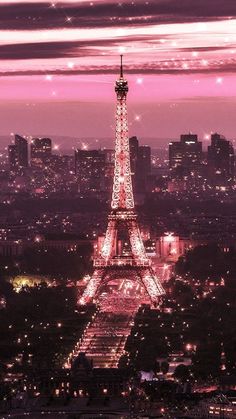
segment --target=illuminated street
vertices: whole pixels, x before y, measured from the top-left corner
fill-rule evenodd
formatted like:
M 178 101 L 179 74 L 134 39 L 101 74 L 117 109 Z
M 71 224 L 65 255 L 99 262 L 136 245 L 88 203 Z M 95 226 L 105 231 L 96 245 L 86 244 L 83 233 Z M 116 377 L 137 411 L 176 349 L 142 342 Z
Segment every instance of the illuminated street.
M 92 322 L 85 329 L 82 339 L 76 348 L 71 359 L 75 358 L 80 352 L 84 352 L 88 358 L 93 360 L 93 367 L 98 368 L 117 368 L 120 358 L 124 353 L 125 344 L 133 325 L 133 319 L 140 305 L 140 301 L 147 304 L 149 299 L 145 298 L 143 290 L 140 285 L 127 280 L 122 280 L 119 286 L 115 281 L 104 290 L 107 292 L 102 292 L 99 298 L 98 303 L 99 309 Z M 141 297 L 137 299 L 137 293 Z

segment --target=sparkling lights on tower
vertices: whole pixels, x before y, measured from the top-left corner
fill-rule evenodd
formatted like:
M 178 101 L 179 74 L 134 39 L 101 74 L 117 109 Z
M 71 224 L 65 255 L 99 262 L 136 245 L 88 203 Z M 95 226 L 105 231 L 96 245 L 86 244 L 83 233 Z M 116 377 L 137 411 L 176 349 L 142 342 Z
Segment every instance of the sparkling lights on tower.
M 151 261 L 147 256 L 141 236 L 137 221 L 137 215 L 134 209 L 134 200 L 132 186 L 130 162 L 127 110 L 126 100 L 128 91 L 128 83 L 123 74 L 123 64 L 121 55 L 120 75 L 115 85 L 115 91 L 117 96 L 116 113 L 115 165 L 114 172 L 112 200 L 111 201 L 111 210 L 108 220 L 108 225 L 103 246 L 100 256 L 94 260 L 94 272 L 79 302 L 85 304 L 95 298 L 99 293 L 101 286 L 107 284 L 112 279 L 125 278 L 139 281 L 146 291 L 153 305 L 157 303 L 160 295 L 164 294 L 164 290 L 157 277 L 151 265 Z M 118 252 L 118 239 L 122 234 L 122 232 L 125 232 L 130 245 L 130 250 L 129 255 Z

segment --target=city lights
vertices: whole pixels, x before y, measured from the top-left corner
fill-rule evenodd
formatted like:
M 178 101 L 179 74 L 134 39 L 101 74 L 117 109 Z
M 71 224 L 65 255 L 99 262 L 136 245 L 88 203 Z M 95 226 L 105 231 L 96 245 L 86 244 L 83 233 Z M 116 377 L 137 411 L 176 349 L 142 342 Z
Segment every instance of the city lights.
M 164 418 L 222 418 L 233 419 L 236 415 L 236 285 L 236 189 L 235 126 L 236 10 L 233 0 L 202 1 L 150 0 L 80 0 L 6 0 L 1 2 L 0 89 L 1 102 L 0 195 L 0 416 L 5 418 L 36 417 L 60 418 L 71 417 Z

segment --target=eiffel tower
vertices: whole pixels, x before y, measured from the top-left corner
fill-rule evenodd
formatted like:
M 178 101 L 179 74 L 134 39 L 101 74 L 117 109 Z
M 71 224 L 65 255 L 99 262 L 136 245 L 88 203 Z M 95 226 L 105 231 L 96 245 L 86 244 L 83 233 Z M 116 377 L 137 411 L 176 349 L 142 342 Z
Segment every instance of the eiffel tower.
M 120 71 L 120 75 L 115 85 L 115 90 L 117 98 L 116 109 L 116 128 L 115 151 L 115 162 L 113 184 L 113 190 L 111 204 L 111 209 L 108 219 L 108 224 L 103 246 L 100 255 L 94 259 L 94 271 L 78 303 L 83 305 L 93 301 L 98 297 L 102 287 L 115 279 L 122 279 L 126 278 L 130 280 L 138 281 L 149 298 L 152 305 L 156 306 L 160 296 L 165 293 L 163 288 L 152 266 L 151 260 L 147 257 L 144 245 L 141 236 L 137 220 L 137 215 L 135 211 L 132 185 L 128 129 L 127 108 L 126 100 L 128 91 L 128 83 L 123 74 L 123 64 L 121 55 Z M 122 238 L 126 244 L 129 243 L 128 250 L 121 252 L 119 244 Z

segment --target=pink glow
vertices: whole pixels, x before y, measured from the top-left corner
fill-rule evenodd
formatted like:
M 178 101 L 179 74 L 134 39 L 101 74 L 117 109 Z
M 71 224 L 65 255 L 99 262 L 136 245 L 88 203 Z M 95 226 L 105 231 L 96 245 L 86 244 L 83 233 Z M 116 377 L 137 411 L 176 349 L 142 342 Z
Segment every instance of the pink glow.
M 115 75 L 73 75 L 69 76 L 61 75 L 41 75 L 39 76 L 24 76 L 4 77 L 0 78 L 0 99 L 3 101 L 54 101 L 82 101 L 89 102 L 94 101 L 111 102 L 114 98 L 114 85 Z M 130 103 L 146 103 L 184 100 L 198 98 L 227 98 L 232 101 L 236 95 L 236 90 L 235 75 L 230 73 L 225 74 L 211 73 L 206 75 L 198 74 L 174 75 L 146 75 L 142 76 L 142 83 L 137 82 L 139 78 L 137 75 L 127 74 L 127 80 L 129 81 L 130 91 L 128 97 Z
M 236 16 L 231 16 L 227 1 L 222 1 L 222 16 L 214 9 L 206 8 L 209 13 L 208 18 L 195 17 L 184 10 L 178 15 L 174 7 L 167 13 L 163 8 L 163 2 L 143 2 L 135 1 L 135 5 L 142 5 L 143 13 L 139 14 L 124 0 L 123 6 L 111 0 L 80 1 L 68 0 L 63 3 L 58 0 L 53 2 L 32 0 L 28 3 L 21 0 L 9 0 L 1 3 L 9 6 L 14 4 L 16 19 L 14 14 L 6 15 L 10 25 L 0 29 L 0 98 L 4 106 L 4 117 L 0 134 L 12 131 L 18 127 L 28 131 L 43 125 L 50 132 L 66 132 L 66 126 L 59 121 L 55 125 L 56 115 L 51 115 L 52 127 L 46 119 L 43 124 L 34 106 L 45 103 L 49 106 L 57 103 L 60 109 L 68 109 L 70 102 L 84 104 L 82 121 L 89 121 L 90 104 L 99 103 L 106 107 L 114 98 L 113 88 L 118 68 L 118 56 L 122 51 L 125 61 L 125 71 L 130 87 L 128 97 L 131 113 L 130 121 L 131 129 L 137 129 L 146 136 L 155 136 L 155 114 L 151 125 L 148 107 L 155 105 L 161 119 L 159 127 L 161 135 L 166 135 L 167 129 L 163 124 L 168 115 L 174 121 L 176 132 L 183 128 L 178 115 L 179 108 L 187 103 L 188 119 L 191 123 L 189 129 L 197 129 L 206 137 L 213 127 L 213 121 L 233 136 L 234 132 L 234 121 L 225 114 L 227 107 L 229 116 L 233 113 L 236 94 Z M 94 127 L 84 126 L 82 122 L 79 129 L 88 136 L 94 136 Z M 106 130 L 100 126 L 99 136 L 103 136 L 110 132 L 111 119 Z M 18 109 L 21 121 L 12 120 L 12 112 Z M 78 7 L 83 7 L 86 18 L 84 22 Z M 209 127 L 206 122 L 205 112 L 208 107 Z M 104 12 L 97 16 L 100 5 Z M 70 125 L 68 134 L 75 135 Z M 122 13 L 127 4 L 129 8 L 127 13 Z M 30 107 L 25 112 L 22 103 Z M 27 8 L 20 15 L 21 7 Z M 81 23 L 76 21 L 78 17 L 82 18 Z M 121 20 L 116 20 L 120 12 Z M 29 111 L 32 117 L 30 121 L 28 117 Z M 42 18 L 33 20 L 32 16 Z M 224 102 L 224 107 L 218 104 Z M 165 104 L 163 110 L 160 104 Z M 192 2 L 193 9 L 196 3 Z

